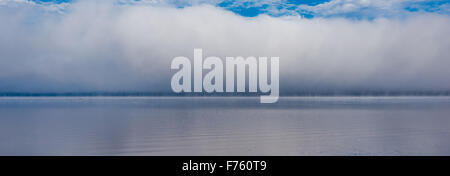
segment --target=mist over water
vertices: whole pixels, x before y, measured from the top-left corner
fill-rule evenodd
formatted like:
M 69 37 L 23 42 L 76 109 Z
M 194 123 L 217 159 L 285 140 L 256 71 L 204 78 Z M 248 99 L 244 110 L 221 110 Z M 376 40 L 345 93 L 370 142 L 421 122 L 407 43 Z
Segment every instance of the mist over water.
M 160 4 L 147 1 L 97 1 L 79 0 L 66 3 L 17 0 L 0 0 L 0 155 L 450 155 L 450 34 L 450 7 L 448 2 L 414 1 L 332 1 L 294 7 L 317 15 L 312 18 L 280 13 L 288 9 L 268 8 L 258 16 L 250 17 L 234 13 L 236 9 L 194 1 L 189 5 L 178 7 L 175 1 Z M 202 48 L 204 58 L 215 56 L 225 61 L 225 57 L 279 57 L 279 88 L 280 98 L 275 104 L 260 104 L 259 93 L 174 93 L 171 88 L 171 78 L 178 71 L 170 69 L 171 61 L 178 56 L 188 57 L 193 62 L 194 48 Z M 260 1 L 282 5 L 285 1 Z M 253 6 L 242 2 L 241 6 Z
M 281 97 L 277 104 L 259 104 L 259 99 L 250 97 L 2 97 L 0 101 L 0 155 L 450 155 L 450 117 L 450 97 Z
M 4 5 L 0 6 L 0 77 L 0 92 L 62 93 L 67 92 L 170 92 L 170 78 L 176 72 L 170 69 L 170 61 L 177 56 L 185 56 L 193 60 L 193 48 L 203 48 L 204 56 L 217 56 L 223 59 L 227 56 L 253 56 L 280 57 L 280 93 L 296 94 L 375 91 L 376 92 L 444 92 L 450 90 L 448 78 L 450 74 L 450 39 L 448 33 L 450 29 L 450 19 L 448 15 L 420 12 L 414 13 L 399 17 L 355 20 L 343 18 L 319 18 L 307 19 L 291 16 L 277 18 L 264 15 L 250 18 L 241 16 L 217 7 L 206 5 L 198 5 L 182 8 L 167 6 L 135 5 L 119 5 L 106 1 L 74 1 L 60 10 L 49 10 L 43 6 L 24 4 Z

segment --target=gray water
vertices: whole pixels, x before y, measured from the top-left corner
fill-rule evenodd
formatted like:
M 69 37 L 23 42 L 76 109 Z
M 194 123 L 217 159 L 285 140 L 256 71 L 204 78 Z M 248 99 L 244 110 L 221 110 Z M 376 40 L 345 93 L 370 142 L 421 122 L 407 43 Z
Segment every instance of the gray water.
M 259 97 L 81 97 L 0 97 L 0 155 L 450 155 L 450 97 L 281 97 L 277 104 L 259 104 Z

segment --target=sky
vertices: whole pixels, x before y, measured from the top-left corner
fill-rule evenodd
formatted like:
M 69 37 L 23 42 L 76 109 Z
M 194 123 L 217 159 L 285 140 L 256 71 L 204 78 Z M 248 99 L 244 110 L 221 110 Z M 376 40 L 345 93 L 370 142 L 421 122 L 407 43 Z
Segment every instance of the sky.
M 185 56 L 192 58 L 194 48 L 203 48 L 204 56 L 280 56 L 280 93 L 340 92 L 351 91 L 365 92 L 376 91 L 394 92 L 399 91 L 450 91 L 450 35 L 450 1 L 400 0 L 336 0 L 324 1 L 248 0 L 220 1 L 192 0 L 188 1 L 162 0 L 96 0 L 39 0 L 0 0 L 0 92 L 170 92 L 170 78 L 176 72 L 170 69 L 170 63 L 175 56 Z

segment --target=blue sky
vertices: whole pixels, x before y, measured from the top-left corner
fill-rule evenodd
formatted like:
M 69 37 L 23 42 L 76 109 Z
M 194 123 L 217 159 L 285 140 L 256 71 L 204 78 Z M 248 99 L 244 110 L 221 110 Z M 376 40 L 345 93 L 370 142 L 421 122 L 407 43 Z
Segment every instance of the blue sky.
M 261 14 L 265 14 L 276 17 L 298 15 L 306 18 L 321 17 L 342 17 L 360 19 L 371 19 L 379 17 L 402 17 L 408 14 L 415 13 L 429 13 L 450 14 L 450 0 L 209 0 L 157 0 L 117 0 L 118 3 L 133 4 L 149 4 L 154 5 L 159 4 L 172 5 L 181 8 L 202 4 L 208 4 L 220 7 L 246 17 L 253 17 Z M 74 0 L 31 0 L 37 3 L 49 4 L 54 3 L 70 3 Z

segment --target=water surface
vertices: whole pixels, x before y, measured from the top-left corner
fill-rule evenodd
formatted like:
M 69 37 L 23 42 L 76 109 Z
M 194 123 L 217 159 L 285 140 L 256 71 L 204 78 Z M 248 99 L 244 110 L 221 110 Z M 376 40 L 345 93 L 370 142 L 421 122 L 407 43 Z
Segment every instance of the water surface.
M 450 97 L 281 97 L 277 104 L 259 104 L 259 97 L 74 97 L 0 97 L 0 155 L 450 155 Z

